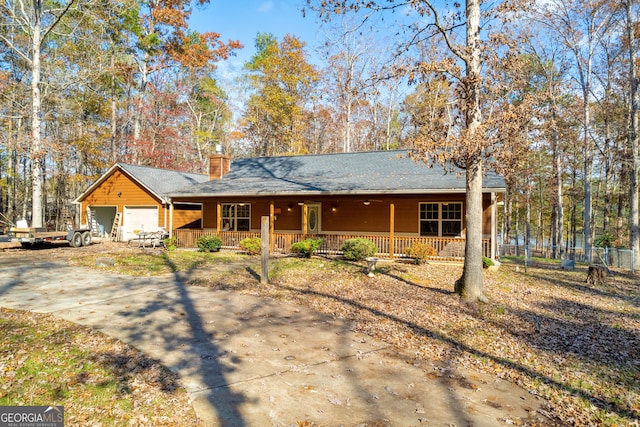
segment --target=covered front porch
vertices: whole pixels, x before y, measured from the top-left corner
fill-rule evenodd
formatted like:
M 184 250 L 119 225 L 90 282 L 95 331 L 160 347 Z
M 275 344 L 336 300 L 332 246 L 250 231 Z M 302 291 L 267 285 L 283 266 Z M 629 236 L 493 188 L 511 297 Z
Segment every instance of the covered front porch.
M 465 251 L 465 238 L 459 238 L 404 236 L 393 236 L 389 234 L 312 234 L 277 232 L 272 231 L 269 239 L 272 253 L 288 254 L 293 243 L 310 238 L 323 240 L 317 253 L 329 255 L 339 255 L 343 244 L 347 239 L 359 237 L 373 241 L 380 251 L 375 256 L 392 259 L 407 257 L 406 252 L 413 244 L 418 242 L 431 245 L 438 253 L 433 259 L 453 261 L 463 261 Z M 239 244 L 243 239 L 253 237 L 262 237 L 259 231 L 240 232 L 234 231 L 219 231 L 213 227 L 208 229 L 177 229 L 172 232 L 177 241 L 177 248 L 197 248 L 196 242 L 199 237 L 209 235 L 218 236 L 222 241 L 222 249 L 235 250 L 240 250 Z M 491 258 L 495 255 L 491 249 L 491 239 L 483 239 L 482 249 L 484 256 Z

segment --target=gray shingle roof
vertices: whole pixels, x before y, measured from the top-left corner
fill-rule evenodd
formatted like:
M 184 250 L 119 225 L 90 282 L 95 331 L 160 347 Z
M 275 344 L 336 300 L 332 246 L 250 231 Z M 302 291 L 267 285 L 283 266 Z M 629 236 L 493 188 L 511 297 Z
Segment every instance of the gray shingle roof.
M 245 196 L 339 194 L 397 194 L 451 192 L 465 192 L 464 171 L 458 170 L 447 172 L 439 164 L 431 167 L 421 162 L 416 162 L 410 159 L 406 150 L 394 150 L 315 155 L 248 158 L 233 160 L 229 173 L 221 179 L 184 187 L 179 191 L 170 192 L 169 196 Z M 483 188 L 495 191 L 504 190 L 505 184 L 504 179 L 492 171 L 486 171 L 483 180 Z
M 170 193 L 208 181 L 208 175 L 182 172 L 143 166 L 139 166 L 119 163 L 117 165 L 157 195 L 161 196 L 165 196 Z

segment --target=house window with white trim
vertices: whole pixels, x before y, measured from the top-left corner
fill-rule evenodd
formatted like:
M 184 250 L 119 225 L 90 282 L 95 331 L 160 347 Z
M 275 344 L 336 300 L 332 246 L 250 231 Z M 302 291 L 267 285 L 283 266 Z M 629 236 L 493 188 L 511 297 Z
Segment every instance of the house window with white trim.
M 250 204 L 239 203 L 237 204 L 222 204 L 222 231 L 250 231 Z
M 420 203 L 420 235 L 434 237 L 456 237 L 461 235 L 462 229 L 462 203 L 458 202 L 440 202 L 438 203 Z

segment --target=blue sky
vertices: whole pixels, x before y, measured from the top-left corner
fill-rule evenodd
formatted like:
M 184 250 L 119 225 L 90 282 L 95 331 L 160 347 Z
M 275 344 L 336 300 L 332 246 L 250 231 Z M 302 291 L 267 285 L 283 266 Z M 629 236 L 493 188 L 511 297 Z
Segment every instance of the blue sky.
M 189 22 L 191 28 L 199 32 L 213 31 L 221 34 L 222 40 L 226 41 L 230 39 L 239 41 L 245 46 L 242 50 L 237 52 L 237 57 L 231 58 L 226 65 L 221 65 L 221 70 L 225 68 L 238 69 L 255 53 L 254 43 L 257 33 L 273 33 L 279 41 L 287 34 L 291 34 L 306 42 L 308 55 L 313 55 L 319 27 L 316 16 L 310 13 L 304 19 L 300 10 L 304 5 L 304 0 L 213 0 L 204 8 L 195 6 Z

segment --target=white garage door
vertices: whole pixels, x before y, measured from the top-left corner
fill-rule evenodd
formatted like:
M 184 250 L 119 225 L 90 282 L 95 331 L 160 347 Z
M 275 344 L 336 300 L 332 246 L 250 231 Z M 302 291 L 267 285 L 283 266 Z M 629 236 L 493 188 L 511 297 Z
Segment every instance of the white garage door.
M 123 233 L 123 239 L 126 241 L 136 237 L 137 233 L 141 231 L 153 232 L 158 230 L 158 207 L 144 207 L 136 206 L 132 207 L 124 206 Z

